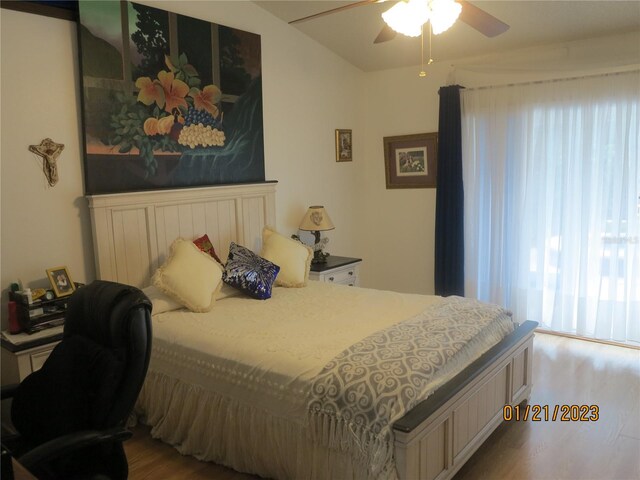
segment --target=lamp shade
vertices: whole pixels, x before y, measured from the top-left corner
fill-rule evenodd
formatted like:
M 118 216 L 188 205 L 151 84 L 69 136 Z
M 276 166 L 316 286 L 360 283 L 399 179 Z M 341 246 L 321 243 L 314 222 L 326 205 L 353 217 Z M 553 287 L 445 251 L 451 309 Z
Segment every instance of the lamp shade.
M 335 228 L 331 220 L 323 206 L 310 206 L 304 216 L 300 224 L 299 229 L 305 231 L 322 231 L 331 230 Z

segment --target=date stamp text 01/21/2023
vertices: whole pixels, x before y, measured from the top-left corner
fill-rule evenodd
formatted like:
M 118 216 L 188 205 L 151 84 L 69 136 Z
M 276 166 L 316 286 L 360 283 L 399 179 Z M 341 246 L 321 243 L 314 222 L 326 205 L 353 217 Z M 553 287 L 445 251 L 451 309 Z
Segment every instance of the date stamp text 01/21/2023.
M 594 422 L 599 420 L 599 407 L 596 405 L 557 405 L 553 406 L 545 405 L 527 405 L 505 405 L 503 408 L 503 420 L 508 422 L 511 421 L 525 421 L 530 420 L 535 422 L 546 421 L 544 422 L 552 421 L 575 422 L 579 421 L 586 422 Z

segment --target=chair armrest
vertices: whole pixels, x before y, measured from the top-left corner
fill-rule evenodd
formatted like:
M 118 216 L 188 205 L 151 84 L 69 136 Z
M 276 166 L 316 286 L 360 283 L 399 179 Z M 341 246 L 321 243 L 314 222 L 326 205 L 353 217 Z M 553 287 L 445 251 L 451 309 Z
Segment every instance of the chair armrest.
M 99 444 L 126 440 L 132 437 L 132 432 L 131 432 L 122 427 L 116 427 L 110 430 L 100 431 L 95 430 L 76 432 L 53 439 L 38 446 L 18 458 L 19 462 L 29 470 L 36 470 L 38 465 L 58 457 L 66 455 L 81 448 L 87 447 Z
M 0 394 L 0 400 L 4 400 L 9 398 L 13 398 L 19 386 L 19 384 L 12 384 L 8 385 L 5 385 L 1 387 Z

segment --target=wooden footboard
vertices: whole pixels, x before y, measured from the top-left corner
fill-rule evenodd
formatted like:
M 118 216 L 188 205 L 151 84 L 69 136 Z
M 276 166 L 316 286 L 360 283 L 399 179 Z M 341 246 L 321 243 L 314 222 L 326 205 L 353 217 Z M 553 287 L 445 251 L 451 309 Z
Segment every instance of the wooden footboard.
M 503 406 L 518 404 L 530 398 L 533 343 L 533 332 L 538 322 L 526 321 L 513 332 L 426 400 L 418 405 L 394 424 L 396 465 L 401 479 L 434 479 L 441 480 L 451 478 L 503 420 Z

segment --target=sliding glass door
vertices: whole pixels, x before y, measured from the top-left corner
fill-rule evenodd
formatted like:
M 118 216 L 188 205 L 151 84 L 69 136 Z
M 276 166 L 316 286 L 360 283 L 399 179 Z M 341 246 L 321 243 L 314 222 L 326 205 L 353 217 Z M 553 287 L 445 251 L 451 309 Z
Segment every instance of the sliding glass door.
M 640 122 L 640 71 L 579 79 L 462 91 L 463 171 L 465 198 L 465 292 L 469 296 L 505 305 L 521 320 L 531 319 L 552 330 L 619 342 L 640 342 L 640 177 L 639 162 Z

